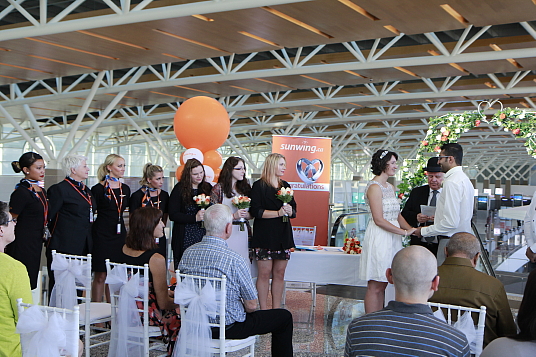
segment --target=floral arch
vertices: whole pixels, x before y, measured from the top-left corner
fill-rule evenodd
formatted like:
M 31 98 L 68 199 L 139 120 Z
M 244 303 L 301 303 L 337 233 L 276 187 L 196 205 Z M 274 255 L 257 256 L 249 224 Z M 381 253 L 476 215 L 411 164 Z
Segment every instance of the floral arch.
M 514 135 L 516 139 L 526 138 L 525 144 L 528 155 L 536 158 L 536 112 L 529 112 L 523 109 L 504 108 L 496 113 L 488 120 L 486 116 L 479 110 L 457 114 L 449 114 L 438 117 L 431 118 L 429 121 L 429 128 L 424 139 L 421 142 L 415 159 L 404 160 L 402 168 L 403 172 L 402 182 L 398 185 L 399 191 L 399 197 L 404 204 L 411 190 L 415 187 L 425 184 L 426 180 L 423 169 L 426 165 L 429 155 L 425 157 L 425 153 L 440 152 L 440 146 L 446 143 L 452 143 L 457 142 L 461 135 L 484 122 L 497 126 Z

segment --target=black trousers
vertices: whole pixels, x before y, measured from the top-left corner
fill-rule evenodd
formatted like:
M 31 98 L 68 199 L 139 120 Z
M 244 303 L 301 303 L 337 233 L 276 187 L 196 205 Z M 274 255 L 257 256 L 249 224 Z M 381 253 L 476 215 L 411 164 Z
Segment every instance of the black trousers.
M 437 257 L 438 246 L 439 244 L 438 243 L 434 243 L 422 242 L 420 237 L 414 236 L 413 235 L 411 236 L 410 245 L 419 245 L 424 247 L 431 251 L 434 255 L 435 256 Z
M 226 330 L 226 339 L 243 339 L 251 336 L 263 334 L 272 333 L 271 350 L 272 356 L 283 357 L 293 357 L 292 337 L 293 331 L 293 322 L 292 315 L 287 309 L 271 309 L 269 310 L 261 310 L 246 314 L 246 319 L 242 322 L 236 322 Z M 219 328 L 212 328 L 212 336 L 215 340 L 219 338 Z

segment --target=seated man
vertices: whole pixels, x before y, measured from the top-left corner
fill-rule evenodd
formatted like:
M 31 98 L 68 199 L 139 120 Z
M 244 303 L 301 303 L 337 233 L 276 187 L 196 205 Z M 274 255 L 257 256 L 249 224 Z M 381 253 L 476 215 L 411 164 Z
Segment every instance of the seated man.
M 477 238 L 469 233 L 456 233 L 451 238 L 445 250 L 447 258 L 438 269 L 441 280 L 437 291 L 429 301 L 475 308 L 486 306 L 487 310 L 484 337 L 484 346 L 496 338 L 516 334 L 517 330 L 511 312 L 503 284 L 497 279 L 475 269 L 480 253 L 480 245 Z
M 433 316 L 431 308 L 427 305 L 427 301 L 437 288 L 439 281 L 437 274 L 437 262 L 433 254 L 423 246 L 411 246 L 401 250 L 395 255 L 391 267 L 386 272 L 387 280 L 395 286 L 395 301 L 390 301 L 387 307 L 382 310 L 362 316 L 352 321 L 348 328 L 345 349 L 345 356 L 429 356 L 470 356 L 469 346 L 464 334 Z
M 291 313 L 285 309 L 276 309 L 255 311 L 257 306 L 257 292 L 252 280 L 248 264 L 242 256 L 228 248 L 226 241 L 232 233 L 232 217 L 230 209 L 226 206 L 221 204 L 216 204 L 207 209 L 204 216 L 204 223 L 206 230 L 206 234 L 200 242 L 189 247 L 185 252 L 179 264 L 179 269 L 182 273 L 210 277 L 220 277 L 225 274 L 227 278 L 226 317 L 226 338 L 233 339 L 241 339 L 260 334 L 272 333 L 272 342 L 271 346 L 272 356 L 293 357 L 292 335 L 293 331 L 293 322 Z M 219 328 L 212 328 L 213 338 L 219 338 Z

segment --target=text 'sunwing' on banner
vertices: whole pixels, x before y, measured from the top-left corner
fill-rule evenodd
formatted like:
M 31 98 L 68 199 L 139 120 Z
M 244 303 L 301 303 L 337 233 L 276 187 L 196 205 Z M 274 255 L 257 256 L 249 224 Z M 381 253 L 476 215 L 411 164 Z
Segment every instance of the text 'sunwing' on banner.
M 293 225 L 308 227 L 316 227 L 316 235 L 315 244 L 327 245 L 328 230 L 329 196 L 331 157 L 331 138 L 319 138 L 288 136 L 273 136 L 272 152 L 276 152 L 285 156 L 287 168 L 283 179 L 289 183 L 295 192 L 295 199 L 298 205 L 298 211 L 297 218 L 292 220 Z

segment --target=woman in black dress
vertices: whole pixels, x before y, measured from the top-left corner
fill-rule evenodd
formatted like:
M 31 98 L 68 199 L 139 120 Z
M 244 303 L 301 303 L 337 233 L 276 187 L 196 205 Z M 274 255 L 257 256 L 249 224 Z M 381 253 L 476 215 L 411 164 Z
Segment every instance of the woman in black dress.
M 140 180 L 141 188 L 133 193 L 130 199 L 130 203 L 129 210 L 130 214 L 137 209 L 143 207 L 154 207 L 160 210 L 163 213 L 162 220 L 165 226 L 167 224 L 169 195 L 162 187 L 164 182 L 164 175 L 162 167 L 148 163 L 144 166 L 142 179 Z M 156 238 L 156 242 L 159 248 L 159 252 L 163 257 L 167 258 L 167 243 L 165 234 L 161 237 Z
M 92 187 L 91 191 L 97 202 L 97 217 L 92 228 L 93 243 L 92 256 L 92 269 L 94 272 L 94 278 L 92 286 L 92 301 L 99 302 L 103 301 L 104 285 L 106 277 L 106 272 L 105 259 L 109 259 L 113 262 L 116 262 L 121 253 L 125 241 L 126 233 L 126 228 L 124 223 L 123 214 L 125 210 L 129 205 L 130 193 L 130 189 L 128 185 L 122 183 L 120 180 L 124 175 L 125 169 L 125 161 L 121 156 L 114 154 L 110 154 L 106 158 L 104 163 L 100 165 L 97 172 L 97 176 L 99 183 Z M 110 301 L 109 292 L 107 289 L 106 294 L 107 301 Z
M 47 196 L 45 191 L 37 183 L 44 180 L 45 172 L 45 164 L 43 158 L 39 154 L 32 152 L 27 152 L 20 157 L 18 161 L 13 161 L 12 164 L 13 169 L 16 173 L 23 172 L 24 178 L 16 185 L 15 189 L 11 195 L 9 204 L 11 216 L 19 221 L 15 228 L 15 241 L 6 247 L 6 253 L 26 266 L 30 280 L 31 288 L 34 289 L 37 287 L 38 276 L 40 269 L 41 254 L 44 240 L 48 239 L 47 216 L 49 210 Z
M 149 264 L 149 326 L 159 326 L 165 343 L 168 343 L 168 356 L 171 356 L 180 327 L 179 306 L 174 303 L 173 299 L 169 296 L 166 278 L 167 274 L 166 259 L 159 253 L 159 249 L 155 242 L 155 238 L 162 236 L 165 225 L 162 220 L 162 212 L 154 207 L 146 206 L 130 213 L 129 220 L 129 231 L 127 235 L 125 244 L 116 262 L 141 266 Z
M 254 250 L 258 268 L 257 287 L 261 311 L 267 309 L 267 303 L 270 277 L 272 280 L 272 308 L 281 308 L 281 303 L 284 286 L 285 269 L 290 258 L 290 250 L 295 247 L 293 237 L 291 222 L 284 222 L 282 217 L 287 214 L 291 219 L 296 217 L 296 203 L 294 199 L 287 205 L 283 205 L 283 202 L 275 196 L 281 187 L 289 188 L 289 184 L 281 179 L 286 169 L 286 161 L 283 155 L 276 153 L 272 153 L 266 158 L 262 171 L 261 178 L 252 185 L 250 215 L 255 218 L 251 246 Z
M 205 173 L 203 165 L 196 159 L 189 159 L 185 164 L 180 180 L 173 189 L 170 196 L 169 209 L 169 214 L 170 220 L 174 222 L 172 234 L 172 246 L 175 270 L 176 269 L 185 249 L 194 244 L 201 241 L 206 232 L 201 223 L 205 212 L 194 202 L 193 197 L 202 194 L 210 196 L 212 186 L 205 180 Z
M 49 287 L 51 292 L 54 284 L 54 275 L 50 268 L 52 260 L 52 249 L 60 253 L 78 255 L 86 255 L 91 252 L 92 244 L 91 228 L 96 207 L 96 202 L 89 188 L 83 182 L 88 178 L 89 170 L 86 157 L 78 155 L 68 155 L 62 161 L 62 167 L 66 176 L 64 180 L 51 186 L 48 190 L 49 204 L 49 228 L 51 235 L 47 245 L 47 261 L 50 283 Z

